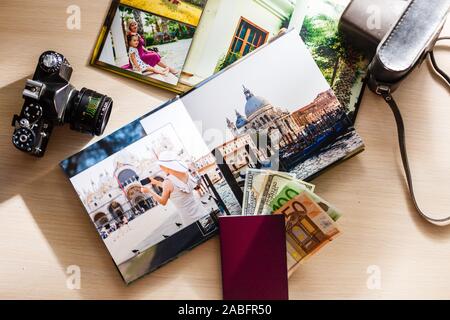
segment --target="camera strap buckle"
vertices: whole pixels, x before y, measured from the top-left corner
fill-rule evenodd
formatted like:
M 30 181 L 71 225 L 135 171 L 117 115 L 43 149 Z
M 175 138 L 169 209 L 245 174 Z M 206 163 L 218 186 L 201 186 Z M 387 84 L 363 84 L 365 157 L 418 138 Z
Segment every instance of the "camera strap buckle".
M 383 96 L 386 95 L 390 95 L 391 91 L 391 88 L 389 86 L 385 85 L 378 85 L 376 88 L 376 94 L 379 95 Z
M 35 100 L 39 100 L 45 90 L 45 86 L 43 83 L 36 81 L 28 79 L 27 79 L 24 91 L 23 92 L 23 96 L 26 97 L 31 98 Z

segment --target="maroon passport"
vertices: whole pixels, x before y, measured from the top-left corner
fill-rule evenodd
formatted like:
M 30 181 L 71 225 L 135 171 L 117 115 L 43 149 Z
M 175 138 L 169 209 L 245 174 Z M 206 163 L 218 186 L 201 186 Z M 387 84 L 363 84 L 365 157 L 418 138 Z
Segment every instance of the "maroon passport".
M 224 300 L 288 300 L 288 285 L 285 222 L 284 215 L 268 215 L 266 216 L 231 216 L 219 218 L 222 268 L 223 296 Z

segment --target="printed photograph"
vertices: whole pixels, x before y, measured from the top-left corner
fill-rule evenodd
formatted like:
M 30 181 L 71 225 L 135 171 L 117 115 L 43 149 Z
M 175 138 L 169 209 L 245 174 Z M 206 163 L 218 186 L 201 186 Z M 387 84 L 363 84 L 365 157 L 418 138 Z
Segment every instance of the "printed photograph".
M 359 103 L 364 87 L 364 80 L 369 62 L 368 58 L 362 53 L 354 48 L 345 41 L 338 28 L 340 17 L 351 0 L 315 0 L 313 1 L 307 1 L 306 15 L 305 15 L 300 34 L 330 86 L 334 91 L 338 99 L 346 111 L 350 118 L 354 121 Z
M 181 102 L 178 101 L 139 121 L 145 132 L 145 136 L 86 169 L 70 179 L 98 232 L 108 248 L 124 279 L 128 283 L 157 268 L 193 246 L 206 240 L 217 231 L 217 218 L 221 215 L 239 214 L 241 208 L 218 167 L 215 159 L 203 141 L 201 136 Z M 79 155 L 77 159 L 89 163 L 97 160 Z M 104 144 L 109 142 L 105 141 L 97 144 Z
M 266 0 L 262 1 L 248 0 L 209 0 L 206 5 L 184 68 L 185 77 L 181 81 L 193 86 L 225 68 L 268 42 L 272 38 L 278 35 L 280 30 L 295 27 L 300 28 L 306 8 L 305 0 Z
M 104 35 L 98 57 L 94 57 L 94 63 L 110 69 L 115 72 L 119 73 L 145 81 L 155 82 L 174 87 L 178 84 L 202 11 L 206 1 L 178 1 L 164 0 L 138 1 L 128 0 L 112 6 L 109 19 L 110 24 L 106 26 L 108 30 Z
M 183 22 L 189 25 L 197 26 L 201 17 L 203 8 L 204 8 L 208 0 L 121 0 L 120 2 L 125 5 L 140 9 L 173 20 Z
M 184 104 L 193 119 L 202 123 L 204 137 L 214 130 L 222 131 L 222 139 L 212 139 L 206 142 L 210 148 L 220 160 L 228 166 L 229 173 L 241 188 L 243 189 L 247 168 L 265 168 L 293 173 L 299 179 L 308 180 L 325 168 L 362 150 L 364 145 L 343 108 L 320 71 L 297 33 L 293 31 L 288 33 L 253 55 L 251 59 L 245 59 L 182 98 Z M 286 69 L 280 66 L 279 52 L 284 52 L 282 59 Z

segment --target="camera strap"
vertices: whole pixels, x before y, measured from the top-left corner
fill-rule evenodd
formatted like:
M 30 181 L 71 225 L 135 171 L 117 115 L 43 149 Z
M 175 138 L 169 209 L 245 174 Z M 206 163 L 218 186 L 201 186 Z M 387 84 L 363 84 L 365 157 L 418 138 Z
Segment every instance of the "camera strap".
M 436 61 L 435 56 L 433 51 L 431 51 L 429 55 L 430 55 L 430 58 L 431 64 L 435 72 L 440 75 L 445 82 L 450 86 L 450 76 L 443 71 L 438 65 Z M 442 37 L 437 39 L 437 42 L 444 40 L 450 40 L 450 37 Z
M 408 185 L 409 191 L 414 207 L 421 217 L 425 219 L 429 222 L 441 226 L 450 224 L 450 215 L 443 218 L 434 218 L 429 215 L 420 209 L 415 195 L 413 181 L 407 152 L 404 121 L 399 108 L 394 98 L 391 93 L 391 89 L 388 85 L 380 84 L 377 88 L 376 93 L 381 96 L 389 106 L 394 115 L 397 127 L 398 135 L 398 139 L 402 160 L 407 183 Z M 435 71 L 450 85 L 450 77 L 441 69 L 437 65 L 433 52 L 430 52 L 430 59 Z M 450 38 L 440 38 L 440 40 L 445 39 L 450 39 Z

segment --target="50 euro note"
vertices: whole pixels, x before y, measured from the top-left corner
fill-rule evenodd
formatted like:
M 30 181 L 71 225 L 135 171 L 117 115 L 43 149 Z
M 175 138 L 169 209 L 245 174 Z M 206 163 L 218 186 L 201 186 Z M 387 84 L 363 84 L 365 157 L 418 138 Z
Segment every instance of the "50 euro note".
M 284 214 L 286 221 L 286 234 L 287 254 L 288 272 L 290 276 L 299 265 L 302 262 L 317 252 L 341 233 L 336 224 L 324 210 L 304 191 L 289 201 L 283 206 L 273 213 L 276 214 Z
M 255 213 L 258 202 L 260 196 L 264 190 L 267 182 L 273 180 L 269 177 L 276 177 L 279 182 L 283 181 L 285 185 L 287 182 L 295 180 L 295 175 L 293 174 L 272 171 L 270 170 L 248 169 L 244 188 L 243 203 L 243 215 L 254 215 Z M 300 181 L 298 182 L 309 190 L 314 191 L 315 185 Z

